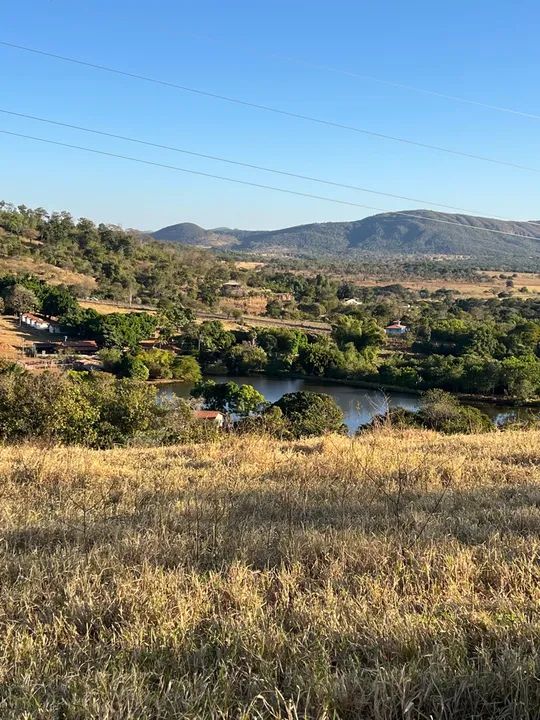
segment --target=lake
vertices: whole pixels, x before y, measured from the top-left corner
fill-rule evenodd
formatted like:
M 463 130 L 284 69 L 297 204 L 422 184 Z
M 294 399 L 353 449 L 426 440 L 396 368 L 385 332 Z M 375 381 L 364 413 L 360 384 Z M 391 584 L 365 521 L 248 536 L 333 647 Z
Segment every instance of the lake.
M 257 375 L 255 376 L 212 376 L 208 378 L 218 383 L 232 380 L 240 384 L 249 384 L 256 388 L 269 402 L 275 402 L 285 394 L 304 390 L 319 393 L 325 393 L 332 396 L 343 412 L 349 430 L 352 434 L 361 426 L 367 424 L 376 415 L 384 414 L 388 407 L 399 407 L 416 412 L 419 406 L 419 397 L 403 392 L 381 391 L 309 380 L 286 378 L 279 378 Z M 170 382 L 159 385 L 159 394 L 167 396 L 174 395 L 187 400 L 190 396 L 190 391 L 193 385 L 189 383 Z M 515 414 L 516 410 L 508 407 L 492 405 L 477 405 L 496 422 L 500 422 L 510 416 Z

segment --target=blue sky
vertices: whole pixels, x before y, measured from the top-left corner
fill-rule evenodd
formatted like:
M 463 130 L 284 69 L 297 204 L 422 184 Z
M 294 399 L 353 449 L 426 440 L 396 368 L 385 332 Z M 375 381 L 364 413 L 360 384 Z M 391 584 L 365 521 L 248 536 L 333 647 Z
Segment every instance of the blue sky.
M 540 119 L 521 117 L 350 76 L 352 72 L 540 115 L 538 26 L 540 7 L 536 1 L 377 2 L 276 0 L 270 2 L 201 0 L 197 2 L 101 0 L 83 3 L 70 0 L 23 0 L 3 6 L 0 39 L 283 109 L 540 169 Z M 242 107 L 0 46 L 1 108 L 285 170 L 518 219 L 540 219 L 538 189 L 540 174 L 484 163 Z M 208 227 L 274 228 L 306 222 L 359 219 L 372 211 L 236 185 L 25 140 L 0 134 L 0 198 L 33 206 L 68 210 L 74 215 L 148 230 L 186 220 Z M 182 167 L 393 210 L 428 206 L 272 175 L 0 114 L 0 128 Z

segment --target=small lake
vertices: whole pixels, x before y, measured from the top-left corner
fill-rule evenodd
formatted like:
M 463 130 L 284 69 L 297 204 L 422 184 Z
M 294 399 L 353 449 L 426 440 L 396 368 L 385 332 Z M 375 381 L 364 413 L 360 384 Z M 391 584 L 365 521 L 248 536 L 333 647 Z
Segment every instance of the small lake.
M 325 393 L 331 396 L 343 411 L 346 424 L 352 434 L 361 426 L 369 423 L 374 416 L 384 414 L 388 407 L 399 407 L 413 411 L 419 410 L 419 397 L 403 392 L 382 391 L 301 379 L 276 378 L 259 375 L 255 376 L 212 376 L 208 378 L 218 383 L 222 382 L 233 381 L 241 385 L 246 384 L 252 385 L 270 402 L 275 402 L 285 394 L 304 390 L 319 393 Z M 170 382 L 158 385 L 160 395 L 168 396 L 174 395 L 184 399 L 189 399 L 193 385 L 189 383 Z M 497 423 L 515 414 L 516 410 L 510 407 L 491 405 L 477 405 Z

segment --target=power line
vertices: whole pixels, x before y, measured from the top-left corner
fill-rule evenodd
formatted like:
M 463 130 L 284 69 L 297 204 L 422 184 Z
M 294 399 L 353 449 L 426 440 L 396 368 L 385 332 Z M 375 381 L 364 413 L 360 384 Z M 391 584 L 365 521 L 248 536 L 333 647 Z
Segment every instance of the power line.
M 0 112 L 9 115 L 37 121 L 57 126 L 64 127 L 98 135 L 135 143 L 151 147 L 168 150 L 202 158 L 280 175 L 346 189 L 354 190 L 396 199 L 419 203 L 486 217 L 490 219 L 497 219 L 513 223 L 512 219 L 474 209 L 434 202 L 419 198 L 415 198 L 371 189 L 360 186 L 352 185 L 295 173 L 230 159 L 180 148 L 104 131 L 33 115 L 0 108 Z M 524 221 L 531 225 L 540 225 L 532 221 Z
M 387 214 L 392 211 L 377 207 L 293 190 L 228 177 L 157 162 L 96 149 L 5 130 L 0 129 L 0 133 L 10 136 L 22 138 L 67 148 L 79 150 L 108 157 L 112 157 L 142 164 L 233 183 L 312 199 L 371 210 Z M 443 219 L 427 217 L 406 211 L 400 211 L 399 214 L 415 219 L 460 227 L 469 230 L 488 232 L 523 239 L 540 240 L 540 236 L 527 235 L 471 225 Z
M 138 80 L 172 88 L 202 96 L 287 117 L 303 120 L 325 126 L 333 127 L 377 138 L 440 152 L 466 158 L 532 172 L 540 172 L 538 169 L 520 164 L 457 150 L 378 132 L 338 122 L 293 112 L 274 107 L 199 89 L 111 67 L 16 44 L 5 41 L 0 41 L 0 45 L 98 70 L 123 76 Z
M 181 153 L 196 157 L 202 158 L 280 175 L 346 189 L 354 190 L 386 197 L 440 207 L 472 214 L 488 215 L 480 211 L 431 201 L 423 199 L 400 195 L 376 190 L 369 188 L 339 182 L 267 167 L 214 155 L 206 154 L 177 147 L 162 144 L 82 126 L 0 108 L 0 113 L 85 132 L 157 148 Z M 489 217 L 503 220 L 507 219 L 490 214 Z
M 416 86 L 410 84 L 382 78 L 367 74 L 317 63 L 304 59 L 277 53 L 264 54 L 253 47 L 248 47 L 249 52 L 260 57 L 266 57 L 280 60 L 312 69 L 325 71 L 389 86 L 458 102 L 536 120 L 540 120 L 540 115 L 529 112 L 476 100 Z M 183 35 L 213 43 L 223 45 L 217 38 L 198 33 L 182 32 Z M 241 48 L 246 49 L 245 43 Z

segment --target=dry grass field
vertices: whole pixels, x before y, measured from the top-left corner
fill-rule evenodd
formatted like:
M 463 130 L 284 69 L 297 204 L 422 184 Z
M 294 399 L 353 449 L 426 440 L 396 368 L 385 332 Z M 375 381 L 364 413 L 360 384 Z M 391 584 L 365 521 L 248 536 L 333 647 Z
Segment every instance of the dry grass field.
M 446 281 L 439 279 L 404 279 L 399 281 L 403 286 L 416 291 L 425 289 L 431 292 L 441 289 L 455 290 L 465 297 L 473 297 L 485 299 L 492 297 L 500 292 L 508 292 L 506 285 L 506 280 L 498 277 L 498 272 L 483 273 L 487 280 L 481 283 L 473 283 L 469 281 Z M 514 286 L 512 290 L 514 294 L 525 297 L 540 294 L 540 273 L 516 273 L 516 277 L 513 278 Z M 366 287 L 380 287 L 395 283 L 395 280 L 371 277 L 361 278 L 351 275 L 350 280 Z M 523 287 L 528 288 L 528 293 L 522 295 L 518 290 Z
M 155 310 L 137 306 L 137 305 L 130 306 L 126 303 L 120 303 L 100 301 L 99 300 L 91 301 L 82 300 L 78 302 L 82 308 L 91 308 L 102 314 L 120 313 L 125 314 L 135 312 L 147 312 L 150 314 L 154 314 Z
M 32 258 L 18 257 L 4 257 L 0 259 L 0 274 L 15 273 L 29 273 L 51 284 L 81 285 L 87 289 L 90 294 L 97 286 L 96 280 L 90 276 L 75 272 L 39 261 Z
M 23 354 L 23 347 L 30 345 L 36 341 L 51 341 L 51 335 L 47 332 L 35 330 L 30 330 L 19 323 L 17 317 L 13 316 L 0 315 L 0 358 L 13 360 L 22 358 Z
M 0 577 L 0 717 L 6 720 L 279 719 L 356 720 L 492 718 L 537 719 L 540 699 L 540 432 L 530 431 L 447 437 L 417 430 L 401 434 L 386 430 L 356 439 L 335 436 L 291 443 L 257 437 L 229 437 L 213 443 L 160 449 L 121 449 L 109 451 L 30 446 L 0 447 Z

